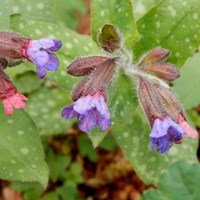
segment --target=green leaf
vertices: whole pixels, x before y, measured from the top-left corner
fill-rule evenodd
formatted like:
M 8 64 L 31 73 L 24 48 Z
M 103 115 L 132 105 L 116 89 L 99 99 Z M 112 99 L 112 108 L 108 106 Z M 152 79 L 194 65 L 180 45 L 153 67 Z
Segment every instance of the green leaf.
M 35 183 L 31 183 L 17 182 L 12 182 L 11 187 L 14 190 L 19 192 L 23 192 L 23 199 L 26 200 L 34 200 L 39 199 L 40 195 L 42 194 L 44 190 L 41 186 L 41 185 Z
M 142 199 L 142 200 L 161 199 L 168 199 L 195 200 L 199 200 L 200 196 L 199 192 L 200 182 L 199 183 L 200 177 L 200 168 L 199 164 L 190 164 L 186 162 L 182 161 L 181 161 L 172 165 L 169 169 L 160 179 L 158 185 L 158 190 L 152 191 L 154 190 L 147 191 L 144 195 Z M 157 198 L 152 198 L 152 197 L 156 197 Z
M 80 154 L 84 157 L 88 157 L 90 161 L 94 161 L 93 162 L 97 161 L 98 155 L 94 148 L 92 146 L 87 136 L 85 135 L 81 135 L 78 140 L 78 147 Z
M 91 12 L 92 32 L 94 40 L 97 40 L 98 36 L 98 34 L 105 24 L 110 24 L 117 28 L 122 35 L 126 48 L 130 49 L 131 50 L 134 43 L 139 38 L 133 14 L 133 9 L 132 4 L 130 0 L 108 0 L 104 1 L 98 0 L 92 0 L 91 5 Z
M 26 17 L 31 17 L 41 19 L 54 21 L 55 22 L 64 24 L 69 27 L 74 28 L 77 26 L 78 20 L 77 16 L 76 16 L 75 12 L 79 12 L 83 15 L 85 14 L 86 10 L 85 5 L 83 0 L 78 0 L 74 1 L 68 0 L 59 0 L 59 4 L 57 0 L 42 0 L 44 1 L 39 0 L 29 1 L 29 2 L 18 0 L 13 0 L 13 3 L 11 7 L 12 11 L 12 13 L 21 13 Z
M 162 0 L 132 0 L 133 4 L 134 12 L 136 20 L 140 18 L 149 10 Z
M 43 81 L 43 80 L 38 78 L 34 72 L 29 70 L 29 71 L 26 72 L 22 74 L 19 74 L 12 80 L 14 84 L 17 87 L 15 88 L 19 88 L 20 92 L 23 93 L 30 93 L 39 88 L 41 85 Z
M 86 7 L 84 1 L 85 0 L 78 0 L 74 1 L 68 0 L 60 0 L 58 4 L 58 1 L 56 0 L 54 0 L 53 7 L 53 13 L 52 13 L 55 17 L 55 21 L 60 21 L 68 27 L 75 29 L 78 24 L 78 18 L 76 13 L 78 12 L 79 13 L 82 15 L 86 14 Z
M 69 183 L 74 185 L 75 184 L 83 183 L 83 180 L 84 182 L 82 175 L 81 175 L 83 168 L 82 170 L 82 166 L 81 164 L 77 162 L 73 162 L 70 166 L 69 170 L 62 173 L 62 179 L 66 180 L 68 184 Z
M 77 188 L 76 189 L 76 185 L 67 183 L 65 183 L 65 184 L 57 189 L 57 193 L 60 195 L 62 200 L 80 200 L 83 198 L 81 198 Z
M 172 52 L 169 60 L 180 67 L 183 65 L 187 58 L 193 54 L 196 50 L 200 42 L 200 22 L 199 18 L 200 6 L 200 1 L 196 0 L 187 1 L 177 0 L 166 0 L 161 2 L 153 8 L 142 18 L 137 23 L 139 32 L 141 37 L 134 47 L 134 54 L 137 61 L 144 53 L 157 46 L 160 46 L 167 49 L 171 50 Z
M 200 95 L 198 95 L 200 87 L 200 53 L 196 53 L 194 56 L 188 59 L 181 70 L 181 75 L 174 83 L 174 89 L 175 91 L 178 95 L 179 96 L 184 108 L 187 109 L 197 106 L 200 104 Z
M 37 132 L 36 128 L 29 116 L 25 112 L 21 110 L 15 110 L 14 114 L 8 117 L 4 114 L 2 106 L 0 108 L 1 112 L 0 113 L 0 131 L 1 129 L 0 136 L 0 164 L 1 162 L 0 178 L 13 181 L 23 181 L 36 182 L 40 183 L 44 187 L 46 187 L 48 180 L 48 171 L 47 166 L 44 160 L 44 154 L 40 139 Z
M 70 96 L 70 92 L 69 91 L 65 91 L 61 89 L 55 88 L 51 88 L 43 87 L 36 91 L 27 97 L 31 100 L 27 101 L 27 106 L 26 110 L 32 118 L 36 125 L 41 135 L 50 135 L 59 134 L 67 130 L 74 122 L 74 120 L 67 120 L 62 118 L 61 115 L 61 110 L 66 106 L 70 104 L 71 104 Z
M 47 162 L 49 166 L 50 170 L 50 176 L 53 181 L 56 181 L 63 172 L 69 165 L 71 161 L 71 157 L 64 155 L 66 156 L 58 155 L 54 154 L 53 151 L 49 151 L 47 155 Z
M 100 149 L 101 148 L 108 151 L 112 151 L 118 147 L 118 145 L 115 140 L 113 136 L 111 135 L 107 135 L 104 139 L 100 145 Z
M 41 200 L 60 200 L 59 197 L 59 195 L 55 192 L 50 192 L 46 194 Z
M 0 23 L 1 21 L 0 31 L 10 31 L 10 17 L 11 9 L 10 11 L 11 0 L 6 0 L 8 1 L 0 1 Z
M 80 35 L 63 26 L 47 21 L 32 19 L 27 18 L 26 20 L 19 15 L 15 15 L 11 17 L 11 25 L 13 30 L 22 34 L 30 38 L 38 39 L 44 37 L 48 37 L 58 39 L 62 41 L 63 47 L 55 54 L 58 56 L 60 63 L 58 70 L 52 73 L 48 72 L 47 78 L 55 82 L 65 89 L 72 89 L 79 79 L 79 78 L 71 76 L 66 73 L 66 69 L 70 62 L 78 57 L 83 56 L 90 55 L 95 53 L 99 54 L 99 49 L 91 38 L 92 37 Z M 25 64 L 33 68 L 33 64 L 26 62 Z

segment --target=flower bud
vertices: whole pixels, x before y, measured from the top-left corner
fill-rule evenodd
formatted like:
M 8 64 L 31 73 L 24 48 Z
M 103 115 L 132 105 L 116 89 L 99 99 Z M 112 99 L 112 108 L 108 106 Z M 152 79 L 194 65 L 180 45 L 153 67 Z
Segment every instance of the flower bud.
M 116 58 L 107 58 L 107 60 L 103 62 L 96 66 L 95 67 L 93 71 L 88 75 L 86 75 L 84 79 L 76 86 L 73 92 L 72 99 L 74 102 L 82 96 L 89 95 L 87 94 L 94 95 L 96 92 L 101 91 L 105 91 L 111 81 L 112 78 L 115 71 L 116 62 L 115 64 Z
M 139 66 L 144 65 L 151 64 L 159 62 L 161 62 L 165 61 L 165 60 L 169 55 L 170 52 L 169 51 L 158 47 L 159 48 L 156 48 L 151 51 L 146 55 L 145 55 L 141 61 L 140 60 Z
M 197 131 L 189 126 L 185 119 L 181 106 L 175 95 L 168 89 L 156 83 L 149 82 L 149 81 L 139 76 L 139 98 L 142 106 L 146 114 L 152 128 L 151 135 L 150 133 L 151 141 L 151 149 L 156 150 L 161 154 L 166 152 L 170 149 L 173 144 L 178 144 L 182 143 L 184 135 L 193 138 L 197 137 Z
M 16 88 L 12 83 L 7 75 L 1 70 L 0 71 L 0 99 L 2 102 L 4 106 L 4 110 L 7 115 L 11 115 L 13 112 L 15 108 L 19 108 L 23 109 L 26 106 L 24 101 L 28 100 L 27 99 L 25 96 L 18 92 Z
M 120 39 L 121 41 L 119 34 L 118 35 L 117 31 L 114 26 L 107 24 L 103 27 L 103 28 L 100 34 L 99 35 L 99 40 L 101 45 L 104 50 L 109 52 L 113 52 L 118 49 L 119 49 L 121 45 L 120 43 Z
M 139 89 L 138 87 L 139 97 L 140 101 L 145 112 L 152 127 L 155 118 L 159 118 L 162 119 L 166 116 L 169 116 L 174 122 L 178 123 L 179 119 L 179 114 L 181 113 L 182 115 L 183 111 L 179 102 L 174 94 L 168 89 L 156 83 L 152 83 L 145 79 L 141 77 L 139 79 Z
M 25 39 L 24 37 L 18 34 L 10 32 L 0 32 L 0 48 L 1 66 L 3 66 L 3 68 L 6 68 L 8 66 L 14 66 L 22 62 L 23 57 L 22 52 L 23 47 Z

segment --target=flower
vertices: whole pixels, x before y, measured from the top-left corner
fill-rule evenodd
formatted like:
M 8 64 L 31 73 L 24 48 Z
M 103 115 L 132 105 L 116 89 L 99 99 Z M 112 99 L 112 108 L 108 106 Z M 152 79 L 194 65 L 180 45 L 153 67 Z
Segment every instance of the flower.
M 75 117 L 77 117 L 78 121 L 79 127 L 82 131 L 87 132 L 93 128 L 97 126 L 99 126 L 103 132 L 104 131 L 107 130 L 111 124 L 111 120 L 110 115 L 103 93 L 99 91 L 93 95 L 82 96 L 81 98 L 77 100 L 74 104 L 64 108 L 62 111 L 62 117 L 68 119 Z
M 55 54 L 51 52 L 54 52 L 60 49 L 62 45 L 60 40 L 58 40 L 47 38 L 43 38 L 39 40 L 32 40 L 30 39 L 25 41 L 22 53 L 24 57 L 37 66 L 37 71 L 39 78 L 41 78 L 45 77 L 46 73 L 46 70 L 53 71 L 54 71 L 58 68 L 59 64 L 59 61 Z
M 198 137 L 198 135 L 197 131 L 190 126 L 182 115 L 180 113 L 179 118 L 179 125 L 185 130 L 187 137 L 194 138 Z
M 183 133 L 184 135 L 185 131 L 181 126 L 177 124 L 168 117 L 166 117 L 163 119 L 156 118 L 153 124 L 153 127 L 150 135 L 151 139 L 151 146 L 152 150 L 156 150 L 161 154 L 166 152 L 170 149 L 173 144 L 173 143 L 178 144 L 182 143 L 183 137 Z
M 16 92 L 6 98 L 2 99 L 2 102 L 4 106 L 4 111 L 7 115 L 11 115 L 13 114 L 13 110 L 16 108 L 24 109 L 26 106 L 25 102 L 24 101 L 28 100 L 25 96 L 20 93 L 16 91 Z
M 7 75 L 1 70 L 0 71 L 0 98 L 4 106 L 4 112 L 8 115 L 12 115 L 15 108 L 19 108 L 24 109 L 25 107 L 26 106 L 24 101 L 28 100 L 27 99 L 25 96 L 18 92 L 16 88 L 12 83 Z

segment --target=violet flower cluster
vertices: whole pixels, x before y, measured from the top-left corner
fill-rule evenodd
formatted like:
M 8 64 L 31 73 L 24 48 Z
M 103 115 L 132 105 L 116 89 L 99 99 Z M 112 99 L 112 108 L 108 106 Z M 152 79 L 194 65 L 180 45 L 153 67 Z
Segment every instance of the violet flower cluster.
M 68 68 L 68 73 L 72 75 L 79 76 L 84 76 L 83 80 L 76 86 L 73 92 L 72 99 L 75 102 L 71 105 L 66 107 L 62 110 L 62 117 L 68 119 L 75 117 L 79 118 L 78 119 L 79 128 L 83 131 L 86 132 L 90 131 L 91 129 L 97 126 L 103 131 L 107 130 L 111 124 L 111 119 L 109 111 L 106 102 L 107 98 L 106 95 L 106 91 L 112 77 L 115 71 L 116 58 L 105 57 L 99 56 L 90 57 L 80 58 L 71 63 Z
M 180 76 L 179 71 L 174 65 L 164 62 L 169 55 L 169 52 L 161 48 L 155 48 L 140 61 L 134 75 L 138 80 L 138 86 L 137 91 L 140 104 L 146 115 L 152 129 L 150 137 L 151 146 L 152 150 L 156 150 L 161 154 L 166 152 L 171 148 L 173 144 L 181 144 L 185 135 L 193 139 L 198 136 L 197 131 L 188 125 L 186 117 L 178 100 L 169 87 L 168 83 L 174 80 Z M 106 92 L 115 72 L 117 60 L 124 60 L 120 57 L 92 56 L 91 57 L 79 58 L 72 62 L 68 67 L 67 71 L 70 75 L 77 76 L 85 76 L 82 80 L 75 88 L 72 95 L 73 104 L 64 108 L 62 111 L 62 117 L 68 119 L 76 117 L 78 120 L 79 128 L 86 133 L 97 126 L 103 131 L 107 130 L 111 124 L 111 117 L 106 102 L 107 97 Z M 112 26 L 107 25 L 103 28 L 102 32 L 99 36 L 99 40 L 103 49 L 111 53 L 121 47 L 120 39 Z M 109 34 L 111 30 L 113 34 Z
M 0 32 L 0 44 L 1 42 L 0 51 L 0 99 L 4 106 L 5 114 L 10 115 L 12 114 L 15 108 L 19 108 L 24 109 L 26 105 L 24 101 L 28 100 L 24 95 L 19 92 L 18 91 L 4 71 L 4 68 L 18 65 L 22 63 L 24 59 L 26 59 L 36 65 L 39 78 L 43 78 L 46 74 L 46 70 L 54 71 L 58 68 L 59 64 L 58 58 L 56 56 L 53 52 L 54 52 L 60 49 L 62 45 L 60 40 L 58 40 L 47 38 L 43 38 L 39 40 L 34 40 L 26 38 L 21 35 L 15 33 L 9 32 Z
M 182 143 L 184 136 L 192 138 L 196 138 L 198 135 L 197 131 L 191 127 L 187 123 L 185 115 L 180 103 L 169 87 L 162 86 L 162 85 L 151 80 L 147 80 L 147 79 L 139 75 L 139 84 L 138 91 L 140 103 L 147 117 L 152 128 L 150 136 L 151 140 L 151 149 L 156 150 L 161 154 L 167 152 L 171 148 L 173 144 L 178 144 Z M 160 48 L 156 48 L 151 52 L 143 58 L 138 67 L 140 70 L 162 79 L 166 82 L 172 81 L 179 77 L 179 73 L 178 69 L 174 66 L 168 63 L 164 62 L 169 54 L 169 52 Z

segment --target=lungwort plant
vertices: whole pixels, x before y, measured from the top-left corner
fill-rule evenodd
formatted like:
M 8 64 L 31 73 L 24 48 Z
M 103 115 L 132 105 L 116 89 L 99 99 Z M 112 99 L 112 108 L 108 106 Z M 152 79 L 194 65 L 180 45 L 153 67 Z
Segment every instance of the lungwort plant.
M 16 0 L 10 1 L 1 4 L 0 11 L 1 28 L 0 39 L 0 98 L 2 102 L 0 117 L 1 138 L 0 143 L 1 148 L 0 165 L 0 178 L 13 181 L 20 181 L 39 182 L 45 188 L 48 182 L 48 169 L 45 159 L 40 136 L 60 134 L 70 128 L 76 119 L 80 129 L 88 135 L 94 147 L 99 145 L 108 132 L 112 134 L 137 173 L 145 183 L 152 183 L 156 184 L 161 174 L 165 172 L 172 163 L 181 160 L 192 162 L 196 162 L 196 151 L 198 134 L 186 112 L 200 103 L 199 87 L 193 87 L 199 80 L 200 53 L 196 52 L 200 43 L 200 2 L 196 0 L 177 1 L 169 0 L 156 1 L 118 0 L 91 0 L 91 36 L 80 35 L 68 28 L 62 14 L 66 10 L 58 6 L 54 8 L 53 0 L 49 2 L 24 2 Z M 39 78 L 45 78 L 44 81 L 36 79 L 34 65 Z M 41 11 L 36 16 L 37 8 Z M 192 66 L 198 62 L 197 68 Z M 142 5 L 143 10 L 138 11 Z M 27 11 L 31 8 L 32 12 Z

